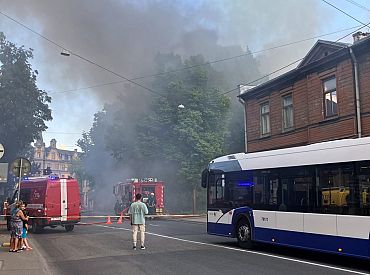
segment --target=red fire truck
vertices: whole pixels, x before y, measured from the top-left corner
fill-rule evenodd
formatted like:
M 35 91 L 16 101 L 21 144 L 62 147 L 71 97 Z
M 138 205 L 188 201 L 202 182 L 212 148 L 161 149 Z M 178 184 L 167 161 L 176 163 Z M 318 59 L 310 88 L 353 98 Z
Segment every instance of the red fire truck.
M 55 227 L 59 225 L 63 226 L 66 231 L 71 231 L 74 229 L 74 225 L 80 221 L 80 195 L 79 186 L 77 180 L 72 178 L 59 178 L 51 175 L 49 176 L 29 178 L 22 181 L 20 188 L 20 199 L 28 204 L 26 209 L 31 217 L 34 217 L 28 222 L 31 226 L 32 232 L 36 233 L 41 231 L 45 226 Z M 18 190 L 16 190 L 10 203 L 11 204 L 15 201 L 18 195 Z M 4 209 L 5 213 L 8 215 L 10 214 L 10 209 Z M 8 224 L 10 217 L 8 216 Z
M 116 215 L 127 212 L 130 205 L 135 199 L 135 195 L 139 193 L 143 194 L 143 202 L 147 204 L 149 212 L 149 214 L 155 215 L 156 214 L 163 214 L 164 210 L 164 182 L 154 178 L 143 178 L 145 179 L 131 178 L 133 179 L 128 179 L 124 182 L 120 182 L 113 187 L 113 193 L 117 200 L 114 208 Z

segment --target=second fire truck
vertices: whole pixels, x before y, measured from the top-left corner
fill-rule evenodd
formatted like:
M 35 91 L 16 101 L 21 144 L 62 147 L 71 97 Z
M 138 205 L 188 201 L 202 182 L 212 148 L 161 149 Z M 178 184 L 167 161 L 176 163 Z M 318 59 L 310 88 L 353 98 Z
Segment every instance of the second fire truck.
M 145 179 L 132 178 L 114 185 L 113 189 L 113 193 L 116 198 L 116 203 L 114 208 L 116 215 L 120 215 L 122 213 L 127 213 L 128 209 L 130 205 L 135 199 L 135 194 L 141 193 L 143 197 L 143 202 L 147 204 L 149 212 L 149 215 L 159 215 L 164 213 L 164 182 L 160 181 L 156 178 L 143 178 Z

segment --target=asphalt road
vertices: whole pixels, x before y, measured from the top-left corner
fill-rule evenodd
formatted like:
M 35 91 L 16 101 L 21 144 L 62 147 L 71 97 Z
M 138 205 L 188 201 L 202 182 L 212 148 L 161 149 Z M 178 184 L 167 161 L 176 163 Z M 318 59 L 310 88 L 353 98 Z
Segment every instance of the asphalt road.
M 370 268 L 369 263 L 361 260 L 318 253 L 308 252 L 295 249 L 279 248 L 268 246 L 259 246 L 252 250 L 239 249 L 234 240 L 215 236 L 210 236 L 205 233 L 206 225 L 198 222 L 162 220 L 147 221 L 146 250 L 132 251 L 131 233 L 129 223 L 107 225 L 103 224 L 76 226 L 74 231 L 67 233 L 61 228 L 47 229 L 41 234 L 32 235 L 31 239 L 34 243 L 43 257 L 48 273 L 53 274 L 182 274 L 190 275 L 201 274 L 221 274 L 225 275 L 234 274 L 337 274 L 369 274 Z

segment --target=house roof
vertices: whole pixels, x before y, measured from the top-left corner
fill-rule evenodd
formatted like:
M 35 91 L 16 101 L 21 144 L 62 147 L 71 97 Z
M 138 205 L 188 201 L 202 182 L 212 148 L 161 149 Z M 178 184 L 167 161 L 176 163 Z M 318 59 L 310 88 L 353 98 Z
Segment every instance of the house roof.
M 354 51 L 362 49 L 369 50 L 368 44 L 370 44 L 370 36 L 360 40 L 353 44 L 349 44 L 338 42 L 318 40 L 306 55 L 297 67 L 273 79 L 269 80 L 250 89 L 239 95 L 240 98 L 245 99 L 251 96 L 273 89 L 278 89 L 286 87 L 290 84 L 293 84 L 296 79 L 312 71 L 317 70 L 318 67 L 325 65 L 333 65 L 340 60 L 349 57 L 351 47 Z
M 318 40 L 310 50 L 299 64 L 297 67 L 298 68 L 302 67 L 308 64 L 325 57 L 335 52 L 336 51 L 349 47 L 351 44 L 346 43 L 329 41 L 325 40 Z

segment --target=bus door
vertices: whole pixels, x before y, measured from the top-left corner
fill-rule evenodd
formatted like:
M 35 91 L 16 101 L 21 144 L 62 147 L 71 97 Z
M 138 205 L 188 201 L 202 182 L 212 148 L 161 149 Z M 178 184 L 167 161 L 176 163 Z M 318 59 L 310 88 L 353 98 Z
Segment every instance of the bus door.
M 224 235 L 228 235 L 229 231 L 229 227 L 231 223 L 229 215 L 225 215 L 231 208 L 230 204 L 226 201 L 226 195 L 225 174 L 221 171 L 217 170 L 210 172 L 208 180 L 208 186 L 207 190 L 208 194 L 207 209 L 208 207 L 207 220 L 207 232 L 210 234 Z
M 281 203 L 280 188 L 280 180 L 278 175 L 270 170 L 262 170 L 255 173 L 255 177 L 254 182 L 256 183 L 254 187 L 253 198 L 254 203 L 257 207 L 257 209 L 266 210 L 276 210 Z

